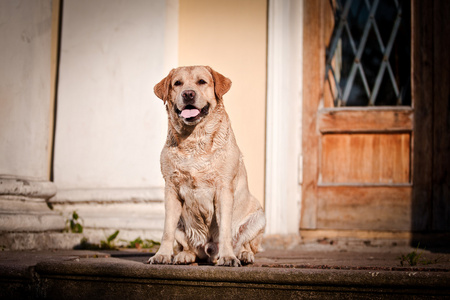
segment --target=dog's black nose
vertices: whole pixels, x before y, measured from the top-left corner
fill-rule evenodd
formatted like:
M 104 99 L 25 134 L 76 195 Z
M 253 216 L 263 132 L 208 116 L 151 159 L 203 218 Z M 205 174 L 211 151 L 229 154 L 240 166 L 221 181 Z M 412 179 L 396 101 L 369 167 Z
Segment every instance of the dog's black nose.
M 192 90 L 186 90 L 182 92 L 182 97 L 184 102 L 187 103 L 191 103 L 195 100 L 196 92 Z

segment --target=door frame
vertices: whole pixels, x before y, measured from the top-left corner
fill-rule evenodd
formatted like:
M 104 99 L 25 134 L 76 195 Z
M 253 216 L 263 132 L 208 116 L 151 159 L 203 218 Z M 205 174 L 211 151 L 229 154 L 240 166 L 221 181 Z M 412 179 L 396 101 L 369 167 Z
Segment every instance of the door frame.
M 301 155 L 301 120 L 303 71 L 302 67 L 303 59 L 303 15 L 304 1 L 288 0 L 277 1 L 269 0 L 268 15 L 268 60 L 266 134 L 266 178 L 265 187 L 266 235 L 283 234 L 299 234 L 299 220 L 300 216 L 302 160 Z

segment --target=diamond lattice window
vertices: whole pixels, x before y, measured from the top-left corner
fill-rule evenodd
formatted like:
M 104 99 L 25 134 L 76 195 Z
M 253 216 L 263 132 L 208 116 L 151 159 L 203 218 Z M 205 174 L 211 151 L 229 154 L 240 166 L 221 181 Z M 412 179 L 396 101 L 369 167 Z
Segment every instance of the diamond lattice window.
M 327 48 L 326 59 L 326 74 L 327 86 L 330 90 L 335 106 L 356 106 L 411 105 L 410 79 L 411 75 L 410 56 L 411 33 L 410 18 L 410 1 L 382 0 L 329 0 L 334 16 L 334 26 L 332 35 Z

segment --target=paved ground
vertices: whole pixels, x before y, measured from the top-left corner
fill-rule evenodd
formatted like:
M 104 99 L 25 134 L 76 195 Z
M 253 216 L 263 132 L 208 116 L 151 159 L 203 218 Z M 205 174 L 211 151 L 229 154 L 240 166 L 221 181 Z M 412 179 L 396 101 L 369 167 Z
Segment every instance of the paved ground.
M 326 245 L 313 244 L 299 246 L 292 250 L 267 250 L 257 254 L 255 264 L 246 266 L 243 268 L 282 268 L 315 269 L 358 270 L 410 271 L 450 272 L 450 253 L 449 249 L 444 248 L 433 251 L 408 247 L 356 247 L 344 249 Z M 145 263 L 152 253 L 146 250 L 126 249 L 115 251 L 60 250 L 30 251 L 0 251 L 0 268 L 20 272 L 39 263 L 50 262 L 79 261 L 79 260 L 94 261 L 100 258 L 111 258 L 126 261 Z M 189 266 L 194 267 L 200 265 L 208 266 L 207 264 L 197 263 Z
M 450 253 L 446 253 L 446 249 L 442 249 L 435 252 L 408 247 L 396 247 L 382 248 L 358 247 L 350 249 L 337 249 L 332 246 L 316 245 L 303 245 L 292 250 L 267 250 L 257 254 L 255 264 L 246 266 L 246 268 L 256 268 L 260 267 L 267 268 L 288 268 L 321 269 L 364 270 L 409 271 L 413 270 L 450 272 Z M 133 250 L 126 249 L 121 251 L 110 251 L 102 252 L 103 255 L 110 255 L 111 257 L 145 263 L 150 254 Z M 194 264 L 191 266 L 197 266 L 200 264 Z

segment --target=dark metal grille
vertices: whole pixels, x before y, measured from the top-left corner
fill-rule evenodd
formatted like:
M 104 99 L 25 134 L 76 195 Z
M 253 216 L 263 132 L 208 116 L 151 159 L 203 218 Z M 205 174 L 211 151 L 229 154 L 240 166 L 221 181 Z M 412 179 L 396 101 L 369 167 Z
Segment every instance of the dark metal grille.
M 335 106 L 362 106 L 385 105 L 411 105 L 410 78 L 410 1 L 384 0 L 329 0 L 334 16 L 334 29 L 327 48 L 326 59 L 326 78 Z

